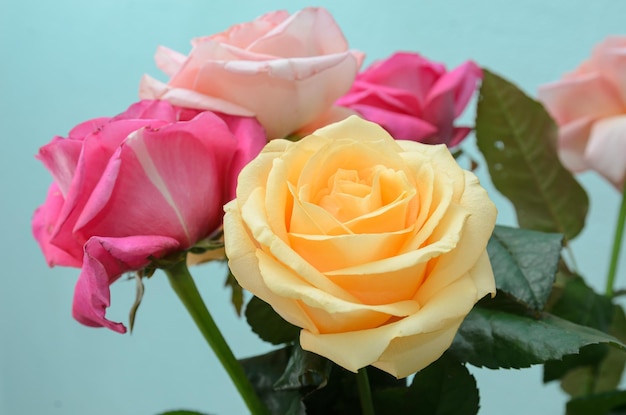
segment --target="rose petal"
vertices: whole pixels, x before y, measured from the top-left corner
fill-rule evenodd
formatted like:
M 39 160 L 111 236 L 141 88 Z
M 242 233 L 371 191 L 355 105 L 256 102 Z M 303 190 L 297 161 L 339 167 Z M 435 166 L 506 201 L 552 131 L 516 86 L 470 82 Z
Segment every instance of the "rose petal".
M 336 100 L 347 91 L 358 69 L 358 58 L 349 52 L 330 55 L 308 58 L 279 59 L 259 62 L 249 61 L 208 61 L 200 68 L 194 86 L 195 90 L 206 95 L 220 98 L 249 109 L 265 127 L 269 139 L 282 138 L 295 131 L 301 126 L 311 122 L 326 111 Z M 320 85 L 324 86 L 325 93 L 319 94 Z M 221 82 L 212 82 L 217 78 Z M 279 118 L 275 114 L 282 114 Z
M 588 164 L 608 180 L 620 191 L 623 189 L 626 175 L 626 114 L 618 117 L 612 117 L 601 120 L 593 124 L 588 145 L 585 152 L 585 159 Z
M 277 237 L 273 232 L 268 223 L 263 201 L 264 195 L 262 189 L 255 189 L 248 199 L 240 208 L 244 225 L 251 233 L 253 238 L 279 260 L 286 259 L 284 265 L 290 268 L 313 286 L 321 289 L 331 294 L 335 297 L 354 302 L 355 298 L 330 281 L 314 267 L 306 261 L 283 240 Z
M 67 195 L 77 168 L 78 163 L 83 144 L 81 141 L 77 140 L 64 139 L 57 136 L 48 144 L 40 148 L 37 157 L 51 173 L 60 190 L 63 195 Z
M 579 118 L 589 118 L 594 119 L 618 114 L 623 111 L 623 106 L 610 84 L 596 73 L 588 73 L 573 79 L 564 79 L 560 81 L 542 86 L 538 89 L 538 97 L 559 125 L 567 124 Z
M 290 270 L 261 251 L 256 251 L 262 278 L 269 290 L 279 296 L 301 301 L 307 313 L 315 323 L 318 330 L 322 333 L 348 331 L 365 329 L 378 326 L 388 320 L 391 316 L 402 317 L 416 313 L 419 308 L 419 304 L 412 300 L 401 301 L 392 303 L 377 305 L 363 304 L 357 301 L 346 301 L 335 297 L 320 289 L 313 287 L 305 282 Z
M 185 55 L 163 46 L 159 46 L 155 54 L 155 59 L 157 67 L 163 72 L 167 75 L 171 77 L 179 71 L 185 61 L 187 57 Z
M 93 237 L 85 244 L 84 253 L 83 267 L 75 288 L 72 314 L 80 323 L 93 327 L 105 327 L 120 333 L 125 333 L 126 329 L 123 324 L 111 322 L 105 318 L 105 313 L 110 304 L 110 296 L 109 285 L 115 281 L 125 272 L 143 268 L 151 262 L 150 257 L 160 257 L 165 253 L 176 249 L 180 244 L 174 239 L 161 236 L 134 236 L 123 238 L 115 238 Z
M 221 183 L 225 181 L 229 184 L 229 177 L 222 177 L 223 172 L 227 172 L 236 149 L 237 143 L 223 120 L 211 113 L 203 113 L 190 122 L 167 125 L 157 130 L 140 130 L 132 134 L 112 157 L 102 178 L 92 193 L 77 222 L 75 231 L 80 234 L 119 236 L 141 235 L 150 233 L 170 236 L 181 242 L 181 246 L 188 247 L 218 227 L 221 219 L 219 213 L 226 198 L 226 189 L 222 190 Z
M 184 107 L 197 108 L 205 110 L 219 112 L 246 117 L 254 116 L 253 112 L 245 108 L 215 97 L 210 97 L 191 90 L 179 88 L 174 88 L 144 74 L 140 82 L 139 96 L 143 99 L 155 99 L 167 101 L 173 105 Z
M 245 228 L 240 212 L 237 206 L 237 199 L 225 205 L 224 227 L 232 230 L 225 239 L 225 247 L 228 253 L 228 265 L 232 272 L 238 275 L 237 279 L 240 285 L 271 305 L 284 319 L 299 327 L 304 327 L 313 331 L 317 330 L 314 324 L 299 304 L 287 298 L 283 298 L 272 293 L 265 284 L 261 275 L 256 254 L 257 249 L 250 238 L 248 232 Z
M 477 299 L 475 295 L 467 295 L 476 291 L 472 282 L 469 278 L 463 278 L 445 288 L 439 295 L 427 303 L 416 313 L 398 321 L 368 330 L 352 331 L 341 333 L 317 334 L 307 330 L 301 330 L 300 342 L 303 349 L 325 356 L 346 369 L 356 372 L 361 368 L 371 364 L 381 368 L 399 378 L 404 377 L 421 369 L 436 360 L 449 346 L 460 323 Z M 443 320 L 440 316 L 447 316 Z M 400 339 L 394 343 L 394 339 Z M 412 349 L 412 353 L 406 352 Z M 356 343 L 359 347 L 355 348 Z
M 430 138 L 434 137 L 437 132 L 437 127 L 424 120 L 417 118 L 413 115 L 407 115 L 383 109 L 365 105 L 353 105 L 352 108 L 360 114 L 364 118 L 380 125 L 394 137 L 401 140 L 411 140 L 419 142 L 426 142 Z
M 454 117 L 459 117 L 475 92 L 477 83 L 482 79 L 482 71 L 478 65 L 471 61 L 467 61 L 456 68 L 442 75 L 437 81 L 433 88 L 429 91 L 426 105 L 425 114 L 429 114 L 426 118 L 430 120 L 434 120 L 441 116 L 440 114 L 450 103 L 453 110 Z M 452 122 L 447 119 L 442 122 Z M 437 124 L 441 127 L 443 125 Z
M 322 8 L 307 7 L 290 16 L 263 36 L 259 36 L 247 49 L 260 53 L 269 54 L 286 58 L 324 55 L 343 52 L 348 48 L 348 44 L 343 34 L 330 13 Z M 316 36 L 310 36 L 312 32 Z
M 558 145 L 557 150 L 561 162 L 567 169 L 573 172 L 580 172 L 588 169 L 589 165 L 584 156 L 593 123 L 592 119 L 588 117 L 583 117 L 562 126 L 559 128 Z
M 96 131 L 85 138 L 74 176 L 65 196 L 65 202 L 59 215 L 51 237 L 51 243 L 67 252 L 72 256 L 78 258 L 82 257 L 82 247 L 88 238 L 82 239 L 73 232 L 76 223 L 91 193 L 103 174 L 110 157 L 123 140 L 132 132 L 147 125 L 157 127 L 163 124 L 163 121 L 134 119 L 121 122 L 107 123 Z
M 493 229 L 497 212 L 495 206 L 488 197 L 485 190 L 480 185 L 478 180 L 474 174 L 465 171 L 465 190 L 459 202 L 464 212 L 468 212 L 469 214 L 461 232 L 456 234 L 461 236 L 455 249 L 440 258 L 429 272 L 429 276 L 420 288 L 417 299 L 420 303 L 427 302 L 430 298 L 437 297 L 439 292 L 447 285 L 453 282 L 458 276 L 468 272 L 481 257 L 484 252 Z M 445 222 L 443 220 L 433 234 L 433 239 L 447 238 L 451 236 Z M 450 214 L 459 214 L 451 210 Z
M 50 267 L 58 265 L 62 266 L 81 267 L 82 261 L 82 257 L 76 257 L 60 248 L 50 243 L 51 236 L 65 200 L 57 184 L 53 183 L 49 188 L 46 200 L 43 205 L 35 211 L 32 222 L 32 232 L 40 247 L 48 264 Z

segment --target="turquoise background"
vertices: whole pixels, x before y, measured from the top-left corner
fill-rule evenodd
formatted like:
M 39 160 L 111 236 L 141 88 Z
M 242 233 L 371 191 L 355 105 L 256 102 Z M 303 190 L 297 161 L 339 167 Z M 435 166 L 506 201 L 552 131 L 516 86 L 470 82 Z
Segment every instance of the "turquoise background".
M 216 414 L 242 414 L 246 412 L 230 382 L 159 272 L 146 283 L 146 293 L 133 335 L 120 335 L 106 330 L 83 327 L 70 317 L 71 300 L 78 269 L 48 268 L 29 230 L 32 211 L 43 202 L 51 178 L 33 155 L 55 135 L 65 135 L 72 126 L 90 118 L 119 113 L 136 100 L 139 79 L 143 73 L 160 75 L 153 62 L 153 53 L 159 43 L 187 53 L 191 37 L 211 34 L 275 9 L 286 8 L 292 12 L 311 4 L 300 1 L 211 1 L 115 0 L 92 2 L 82 0 L 28 1 L 0 0 L 0 134 L 3 148 L 0 152 L 0 230 L 0 258 L 3 271 L 0 281 L 0 414 L 149 415 L 183 407 Z M 563 0 L 523 0 L 510 2 L 449 0 L 391 1 L 318 1 L 332 12 L 352 46 L 367 53 L 367 63 L 398 50 L 417 51 L 434 60 L 454 66 L 469 58 L 511 79 L 532 95 L 540 84 L 557 79 L 587 56 L 592 46 L 607 35 L 626 33 L 626 3 L 622 0 L 583 1 Z M 556 385 L 542 386 L 540 368 L 506 371 L 472 370 L 481 389 L 481 414 L 562 414 L 565 398 Z M 602 290 L 619 198 L 617 192 L 592 172 L 579 176 L 591 198 L 589 225 L 572 246 L 580 269 L 597 289 Z M 235 316 L 223 287 L 224 268 L 206 266 L 193 270 L 201 290 L 237 356 L 249 356 L 269 349 Z M 112 286 L 111 319 L 125 322 L 134 296 L 134 283 L 121 281 Z M 477 171 L 499 207 L 501 224 L 514 224 L 514 217 L 509 204 L 494 191 L 483 167 Z M 626 286 L 626 262 L 619 270 L 618 286 Z M 471 123 L 470 110 L 463 119 Z M 472 152 L 471 138 L 465 145 Z

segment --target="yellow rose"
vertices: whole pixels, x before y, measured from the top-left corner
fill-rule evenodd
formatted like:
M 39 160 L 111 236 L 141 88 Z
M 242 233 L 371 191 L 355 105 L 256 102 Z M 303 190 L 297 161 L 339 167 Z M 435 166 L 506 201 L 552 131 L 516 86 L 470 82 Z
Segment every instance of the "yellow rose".
M 297 142 L 274 140 L 240 173 L 236 199 L 227 204 L 224 225 L 226 250 L 231 270 L 241 285 L 268 303 L 287 321 L 302 328 L 300 342 L 303 349 L 319 354 L 352 371 L 372 365 L 400 378 L 418 371 L 437 359 L 449 347 L 460 324 L 476 302 L 487 294 L 495 292 L 495 282 L 485 247 L 495 225 L 496 209 L 474 175 L 460 168 L 445 146 L 395 140 L 378 125 L 354 116 L 323 128 Z

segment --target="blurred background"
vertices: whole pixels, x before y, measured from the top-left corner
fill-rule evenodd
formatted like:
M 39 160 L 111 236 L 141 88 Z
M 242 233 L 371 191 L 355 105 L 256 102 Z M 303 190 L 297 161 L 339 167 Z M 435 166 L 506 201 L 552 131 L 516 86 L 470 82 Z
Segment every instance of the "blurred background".
M 301 1 L 113 0 L 98 2 L 75 0 L 0 2 L 0 135 L 3 149 L 0 153 L 0 258 L 3 270 L 0 280 L 0 413 L 10 415 L 34 414 L 69 415 L 152 415 L 168 410 L 185 408 L 213 414 L 242 414 L 247 413 L 235 390 L 160 272 L 146 282 L 146 291 L 132 335 L 120 335 L 107 330 L 83 327 L 71 318 L 70 309 L 78 269 L 48 268 L 29 230 L 32 213 L 44 200 L 51 178 L 33 155 L 55 135 L 64 135 L 76 124 L 90 118 L 115 115 L 137 100 L 138 81 L 144 72 L 160 77 L 152 57 L 159 44 L 187 53 L 191 38 L 222 31 L 233 24 L 248 21 L 266 12 L 284 8 L 292 12 L 312 4 L 329 8 L 352 46 L 367 53 L 366 65 L 397 50 L 416 51 L 451 68 L 469 59 L 513 81 L 534 97 L 539 85 L 559 78 L 589 55 L 592 46 L 610 34 L 626 34 L 626 3 L 622 0 L 581 1 L 577 0 L 524 0 L 513 2 L 450 0 L 393 1 L 319 1 L 315 4 Z M 562 414 L 566 398 L 555 384 L 542 385 L 540 366 L 528 369 L 493 371 L 471 368 L 481 392 L 481 415 Z M 574 242 L 573 249 L 580 270 L 596 289 L 603 291 L 620 194 L 592 172 L 578 176 L 591 197 L 587 228 Z M 238 358 L 269 350 L 235 314 L 223 285 L 226 267 L 208 266 L 192 269 L 202 294 Z M 134 282 L 121 280 L 112 287 L 110 319 L 126 323 L 135 292 Z M 495 192 L 483 166 L 477 172 L 500 209 L 499 224 L 516 224 L 510 205 Z M 617 287 L 626 287 L 626 262 L 624 249 Z M 475 153 L 471 136 L 463 148 Z M 472 124 L 472 107 L 462 119 Z

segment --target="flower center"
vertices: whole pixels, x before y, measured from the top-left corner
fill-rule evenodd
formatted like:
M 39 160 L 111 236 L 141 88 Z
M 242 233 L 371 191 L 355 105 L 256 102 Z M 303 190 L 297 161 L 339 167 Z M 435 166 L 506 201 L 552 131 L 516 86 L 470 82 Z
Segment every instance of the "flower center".
M 339 169 L 328 178 L 327 187 L 320 189 L 313 201 L 330 213 L 341 222 L 345 223 L 349 221 L 374 212 L 402 197 L 409 184 L 408 180 L 404 172 L 391 169 L 381 165 L 377 165 L 361 170 L 353 170 Z

